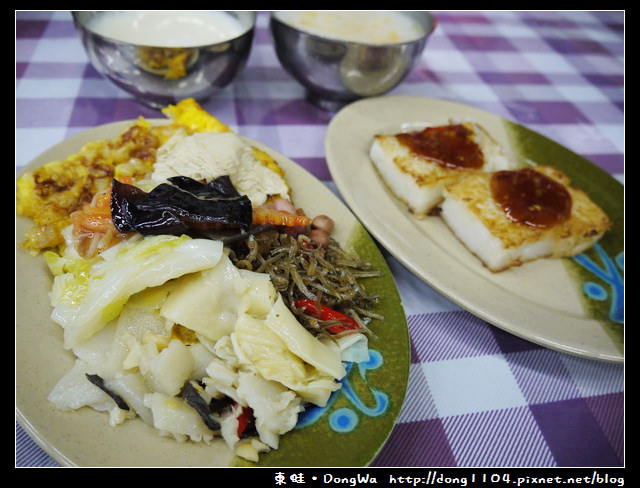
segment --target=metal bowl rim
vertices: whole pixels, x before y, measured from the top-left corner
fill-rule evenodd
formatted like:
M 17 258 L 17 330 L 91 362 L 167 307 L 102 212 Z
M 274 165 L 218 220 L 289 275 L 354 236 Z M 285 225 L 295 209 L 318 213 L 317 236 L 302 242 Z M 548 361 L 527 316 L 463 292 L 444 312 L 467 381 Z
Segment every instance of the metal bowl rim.
M 356 41 L 344 40 L 336 38 L 324 36 L 303 30 L 289 24 L 277 17 L 278 10 L 271 12 L 269 21 L 270 25 L 277 24 L 294 32 L 300 35 L 307 36 L 327 43 L 347 45 L 355 47 L 380 48 L 380 49 L 391 48 L 416 44 L 424 41 L 431 36 L 436 27 L 437 23 L 436 17 L 428 11 L 419 11 L 426 15 L 431 22 L 430 28 L 426 30 L 425 34 L 408 41 L 401 42 L 379 43 L 372 43 Z
M 239 35 L 226 40 L 211 44 L 204 44 L 184 46 L 175 47 L 169 46 L 163 46 L 139 44 L 123 41 L 97 33 L 86 26 L 86 23 L 79 19 L 79 14 L 86 13 L 88 11 L 71 11 L 76 28 L 85 32 L 88 34 L 115 44 L 119 44 L 138 47 L 155 47 L 167 49 L 207 49 L 213 47 L 222 45 L 236 41 L 252 34 L 256 27 L 257 19 L 257 13 L 254 11 L 236 11 L 238 12 L 245 12 L 251 14 L 251 24 Z

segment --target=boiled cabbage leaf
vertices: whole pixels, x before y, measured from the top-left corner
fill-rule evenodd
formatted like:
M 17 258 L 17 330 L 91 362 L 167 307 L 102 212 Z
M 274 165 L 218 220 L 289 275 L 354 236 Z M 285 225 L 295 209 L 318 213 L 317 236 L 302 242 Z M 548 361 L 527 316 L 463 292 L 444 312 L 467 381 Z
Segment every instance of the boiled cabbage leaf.
M 89 338 L 117 316 L 128 299 L 134 294 L 148 288 L 160 285 L 178 277 L 210 268 L 217 264 L 223 253 L 223 246 L 221 242 L 207 239 L 193 239 L 186 236 L 159 235 L 124 241 L 101 253 L 100 257 L 89 269 L 77 274 L 68 272 L 56 277 L 60 282 L 57 293 L 71 298 L 61 301 L 51 301 L 54 307 L 51 318 L 64 328 L 64 348 L 72 348 Z
M 167 319 L 190 329 L 212 341 L 216 341 L 234 331 L 238 317 L 245 313 L 255 316 L 266 316 L 270 311 L 276 299 L 277 293 L 266 274 L 237 269 L 226 254 L 216 266 L 202 272 L 188 275 L 176 280 L 160 311 L 161 315 Z
M 278 335 L 286 345 L 288 349 L 307 363 L 313 366 L 322 372 L 338 380 L 345 376 L 346 372 L 339 353 L 320 341 L 301 325 L 295 316 L 286 305 L 283 299 L 280 295 L 265 321 L 265 325 Z
M 233 337 L 239 359 L 244 364 L 253 369 L 262 377 L 267 380 L 279 383 L 296 392 L 305 401 L 321 406 L 326 404 L 331 393 L 339 388 L 339 383 L 330 375 L 307 362 L 290 348 L 291 341 L 286 342 L 280 335 L 267 326 L 267 320 L 255 318 L 245 314 L 239 318 Z M 314 353 L 307 354 L 298 347 L 293 347 L 304 356 L 319 359 L 320 351 L 326 356 L 325 363 L 332 363 L 336 357 L 339 363 L 332 365 L 337 374 L 343 375 L 344 368 L 339 358 L 339 352 L 330 349 L 312 337 L 318 346 L 310 342 L 304 346 L 309 351 L 318 347 L 319 349 Z M 299 337 L 309 333 L 300 325 L 301 330 L 296 331 Z M 316 364 L 321 363 L 317 359 Z

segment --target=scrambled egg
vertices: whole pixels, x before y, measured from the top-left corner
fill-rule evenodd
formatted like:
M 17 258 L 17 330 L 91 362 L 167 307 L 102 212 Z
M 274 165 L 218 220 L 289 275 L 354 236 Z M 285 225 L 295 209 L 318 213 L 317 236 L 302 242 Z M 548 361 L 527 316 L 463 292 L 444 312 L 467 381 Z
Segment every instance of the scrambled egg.
M 78 152 L 61 161 L 53 161 L 23 175 L 17 180 L 16 213 L 32 219 L 33 225 L 27 232 L 22 246 L 35 252 L 63 244 L 64 240 L 61 231 L 71 223 L 70 214 L 90 202 L 95 194 L 108 188 L 113 178 L 126 176 L 137 180 L 149 178 L 152 173 L 158 149 L 177 132 L 184 131 L 188 133 L 205 132 L 231 132 L 230 128 L 208 113 L 194 99 L 187 99 L 162 110 L 171 123 L 154 127 L 142 117 L 123 133 L 113 140 L 91 141 Z M 257 160 L 283 178 L 284 172 L 274 159 L 262 150 L 252 147 Z
M 109 187 L 112 178 L 124 175 L 136 178 L 146 174 L 151 170 L 161 140 L 147 123 L 136 123 L 113 141 L 105 140 L 89 142 L 77 153 L 64 160 L 53 161 L 22 175 L 17 182 L 16 212 L 31 219 L 34 225 L 27 231 L 23 247 L 36 251 L 62 244 L 64 240 L 60 231 L 70 224 L 70 214 L 92 200 L 95 194 Z
M 193 132 L 226 132 L 232 130 L 216 118 L 208 113 L 193 99 L 185 99 L 175 105 L 171 105 L 163 109 L 161 112 L 176 124 L 185 127 Z

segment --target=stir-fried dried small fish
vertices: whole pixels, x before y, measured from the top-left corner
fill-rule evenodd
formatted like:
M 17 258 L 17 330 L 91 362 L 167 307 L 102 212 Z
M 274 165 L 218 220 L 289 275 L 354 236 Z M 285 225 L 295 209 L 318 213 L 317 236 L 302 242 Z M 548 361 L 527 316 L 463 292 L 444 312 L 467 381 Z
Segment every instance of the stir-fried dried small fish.
M 368 330 L 366 326 L 373 318 L 382 319 L 372 309 L 378 301 L 378 296 L 369 293 L 361 280 L 379 275 L 367 261 L 347 253 L 332 237 L 327 246 L 319 247 L 313 245 L 308 235 L 302 234 L 295 236 L 276 231 L 267 231 L 249 238 L 233 248 L 230 257 L 237 267 L 269 274 L 275 287 L 282 295 L 289 308 L 294 311 L 303 325 L 312 331 L 323 332 L 331 323 L 305 313 L 296 307 L 296 302 L 300 300 L 311 300 L 352 317 L 358 322 L 364 331 Z

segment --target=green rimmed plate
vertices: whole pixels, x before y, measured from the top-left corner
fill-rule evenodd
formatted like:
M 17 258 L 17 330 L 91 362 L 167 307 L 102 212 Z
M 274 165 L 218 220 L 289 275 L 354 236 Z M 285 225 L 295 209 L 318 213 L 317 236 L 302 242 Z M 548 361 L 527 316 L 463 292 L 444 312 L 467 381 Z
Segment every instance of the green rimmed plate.
M 291 160 L 256 141 L 247 141 L 271 154 L 285 170 L 297 205 L 311 215 L 322 213 L 332 216 L 336 222 L 335 236 L 345 249 L 352 249 L 361 257 L 370 260 L 383 275 L 364 281 L 368 289 L 381 296 L 378 312 L 386 319 L 370 326 L 377 336 L 370 340 L 371 356 L 369 363 L 352 366 L 342 389 L 333 396 L 327 408 L 308 410 L 300 420 L 298 427 L 281 438 L 279 449 L 261 456 L 258 466 L 366 466 L 372 461 L 390 434 L 399 414 L 407 386 L 410 358 L 408 329 L 403 307 L 392 276 L 380 251 L 360 222 L 325 185 Z M 177 442 L 160 436 L 155 430 L 138 420 L 126 422 L 118 427 L 109 427 L 108 415 L 87 408 L 72 412 L 58 411 L 46 399 L 57 380 L 72 366 L 74 356 L 62 346 L 62 331 L 49 317 L 51 310 L 48 299 L 51 279 L 42 258 L 32 256 L 18 246 L 31 222 L 18 215 L 16 224 L 16 418 L 31 437 L 62 466 L 254 466 L 233 456 L 222 441 L 209 445 Z M 76 152 L 88 141 L 114 138 L 133 122 L 127 121 L 100 126 L 75 135 L 46 151 L 27 165 L 22 172 Z
M 387 96 L 358 101 L 342 109 L 330 122 L 325 139 L 326 158 L 334 181 L 347 204 L 373 236 L 393 255 L 417 276 L 454 302 L 490 323 L 518 336 L 548 348 L 583 357 L 619 362 L 624 359 L 624 186 L 591 162 L 543 136 L 522 126 L 482 110 L 453 102 L 410 96 Z M 506 150 L 511 157 L 520 164 L 551 164 L 564 171 L 571 179 L 573 185 L 586 191 L 605 211 L 613 222 L 613 227 L 594 248 L 575 259 L 550 259 L 537 261 L 500 273 L 492 273 L 464 248 L 437 215 L 421 220 L 412 217 L 404 205 L 390 193 L 376 172 L 368 156 L 373 135 L 380 133 L 393 134 L 410 128 L 449 123 L 450 119 L 473 120 L 483 126 Z

